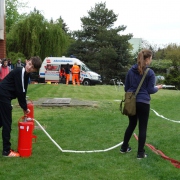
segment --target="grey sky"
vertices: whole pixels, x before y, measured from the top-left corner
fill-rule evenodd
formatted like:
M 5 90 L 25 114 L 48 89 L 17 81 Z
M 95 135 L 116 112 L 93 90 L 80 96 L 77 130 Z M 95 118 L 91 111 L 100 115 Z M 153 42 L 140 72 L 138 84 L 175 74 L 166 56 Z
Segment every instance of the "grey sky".
M 166 45 L 170 43 L 175 43 L 180 45 L 180 19 L 179 0 L 116 0 L 105 0 L 107 1 L 99 0 L 51 0 L 47 1 L 37 0 L 29 0 L 29 4 L 30 8 L 26 12 L 32 11 L 35 7 L 42 12 L 46 19 L 50 20 L 52 17 L 54 21 L 61 16 L 64 20 L 70 30 L 81 30 L 81 23 L 80 18 L 88 15 L 87 11 L 88 11 L 95 6 L 95 3 L 106 2 L 106 6 L 109 10 L 113 10 L 115 14 L 118 14 L 118 19 L 115 24 L 115 26 L 123 25 L 127 26 L 126 30 L 122 34 L 132 33 L 134 38 L 141 38 L 147 41 L 152 44 L 162 45 Z

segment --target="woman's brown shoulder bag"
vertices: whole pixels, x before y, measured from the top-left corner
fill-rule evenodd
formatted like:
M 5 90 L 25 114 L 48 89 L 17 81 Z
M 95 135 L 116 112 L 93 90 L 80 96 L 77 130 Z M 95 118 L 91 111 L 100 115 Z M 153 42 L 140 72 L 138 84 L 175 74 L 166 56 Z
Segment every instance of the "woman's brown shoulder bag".
M 141 80 L 135 93 L 133 92 L 125 92 L 125 99 L 122 100 L 120 104 L 120 110 L 123 115 L 132 116 L 136 114 L 136 95 L 138 94 L 139 90 L 140 89 L 142 84 L 149 69 L 150 68 L 147 68 Z

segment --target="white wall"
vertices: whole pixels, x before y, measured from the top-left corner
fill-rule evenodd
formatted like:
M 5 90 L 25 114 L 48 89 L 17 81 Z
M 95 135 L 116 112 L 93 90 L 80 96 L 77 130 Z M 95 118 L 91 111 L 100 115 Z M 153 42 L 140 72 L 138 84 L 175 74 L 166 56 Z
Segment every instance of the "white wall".
M 138 51 L 140 50 L 138 49 L 142 47 L 142 38 L 133 38 L 128 41 L 131 45 L 132 43 L 133 48 L 132 52 L 133 54 L 137 52 Z
M 0 30 L 4 30 L 4 24 L 5 10 L 5 0 L 0 0 Z
M 0 40 L 4 40 L 4 24 L 5 10 L 5 0 L 0 0 Z

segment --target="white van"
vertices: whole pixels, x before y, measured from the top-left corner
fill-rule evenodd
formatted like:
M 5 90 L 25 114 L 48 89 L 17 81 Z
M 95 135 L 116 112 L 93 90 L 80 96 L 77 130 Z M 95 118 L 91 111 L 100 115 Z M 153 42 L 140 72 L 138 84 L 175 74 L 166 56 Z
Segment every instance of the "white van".
M 61 67 L 66 67 L 67 64 L 69 64 L 70 68 L 74 65 L 75 61 L 80 68 L 80 83 L 82 83 L 84 85 L 93 85 L 101 83 L 101 76 L 98 74 L 90 70 L 83 62 L 76 58 L 64 57 L 64 56 L 62 57 L 46 57 L 43 62 L 39 71 L 39 82 L 43 82 L 41 83 L 48 82 L 59 83 L 60 81 L 59 74 Z M 70 82 L 72 82 L 72 73 L 70 76 Z

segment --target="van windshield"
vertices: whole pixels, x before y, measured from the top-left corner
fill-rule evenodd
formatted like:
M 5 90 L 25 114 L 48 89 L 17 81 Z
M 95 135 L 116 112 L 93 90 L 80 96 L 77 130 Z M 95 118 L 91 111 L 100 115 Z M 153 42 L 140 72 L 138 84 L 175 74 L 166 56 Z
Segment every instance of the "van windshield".
M 86 72 L 88 71 L 92 71 L 85 65 L 82 65 L 82 70 Z

